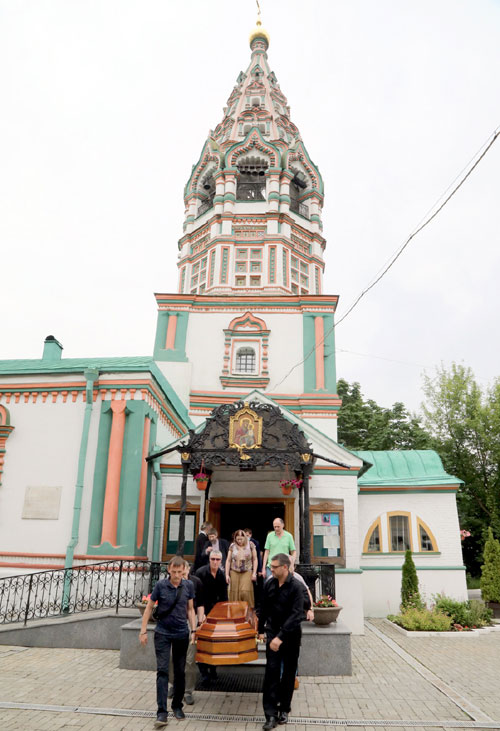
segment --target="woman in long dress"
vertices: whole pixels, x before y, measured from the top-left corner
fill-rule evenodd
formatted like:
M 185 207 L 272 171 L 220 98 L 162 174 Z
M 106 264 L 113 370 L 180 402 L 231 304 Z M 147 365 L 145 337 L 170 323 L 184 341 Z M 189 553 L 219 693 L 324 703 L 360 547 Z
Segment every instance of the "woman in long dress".
M 255 607 L 253 582 L 257 580 L 257 572 L 258 562 L 256 550 L 254 544 L 250 541 L 243 530 L 237 530 L 234 534 L 234 539 L 229 549 L 226 561 L 226 578 L 229 584 L 229 601 L 246 601 L 251 608 Z

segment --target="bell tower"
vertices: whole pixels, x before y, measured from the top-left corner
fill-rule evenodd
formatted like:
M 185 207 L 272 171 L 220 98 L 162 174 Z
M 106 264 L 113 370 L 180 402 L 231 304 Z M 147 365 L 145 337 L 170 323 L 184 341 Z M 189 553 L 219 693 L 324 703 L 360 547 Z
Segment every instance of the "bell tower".
M 209 135 L 184 190 L 185 210 L 184 234 L 179 242 L 179 293 L 192 295 L 215 294 L 241 295 L 272 294 L 308 295 L 321 293 L 325 242 L 322 233 L 323 182 L 317 166 L 310 159 L 298 129 L 291 119 L 287 100 L 268 62 L 269 35 L 259 21 L 250 36 L 251 57 L 247 69 L 239 74 L 225 107 L 223 119 Z
M 185 209 L 184 232 L 180 240 L 178 258 L 179 281 L 177 293 L 156 294 L 158 318 L 154 355 L 156 362 L 187 408 L 195 423 L 209 416 L 214 406 L 235 401 L 255 390 L 268 394 L 275 403 L 316 424 L 323 433 L 336 437 L 336 414 L 340 404 L 336 391 L 334 318 L 338 297 L 322 293 L 325 240 L 322 234 L 323 181 L 317 166 L 312 162 L 296 125 L 292 121 L 288 102 L 268 61 L 269 36 L 259 21 L 250 36 L 251 56 L 246 71 L 240 72 L 224 108 L 222 120 L 208 136 L 184 190 Z

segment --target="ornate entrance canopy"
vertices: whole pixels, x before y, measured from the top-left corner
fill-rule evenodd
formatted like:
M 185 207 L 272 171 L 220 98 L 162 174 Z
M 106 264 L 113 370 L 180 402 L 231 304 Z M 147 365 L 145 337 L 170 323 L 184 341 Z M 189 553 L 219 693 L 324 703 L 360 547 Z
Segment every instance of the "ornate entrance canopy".
M 296 472 L 301 472 L 305 466 L 313 464 L 313 454 L 311 446 L 296 424 L 289 423 L 278 407 L 265 403 L 241 401 L 233 404 L 224 404 L 214 409 L 201 432 L 190 431 L 189 440 L 182 445 L 181 456 L 183 464 L 188 464 L 191 471 L 198 471 L 202 465 L 209 470 L 216 466 L 225 465 L 238 466 L 242 469 L 253 469 L 259 466 L 282 467 L 288 466 Z

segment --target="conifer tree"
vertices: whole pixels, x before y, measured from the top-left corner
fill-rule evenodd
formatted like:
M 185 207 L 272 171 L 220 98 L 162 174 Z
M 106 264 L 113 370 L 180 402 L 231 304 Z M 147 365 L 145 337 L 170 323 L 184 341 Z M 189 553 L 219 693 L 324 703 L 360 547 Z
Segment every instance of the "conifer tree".
M 403 610 L 409 607 L 415 607 L 420 608 L 424 605 L 420 597 L 418 580 L 416 568 L 412 557 L 412 553 L 409 548 L 405 554 L 405 560 L 402 567 L 401 602 L 401 609 Z
M 500 542 L 494 538 L 492 528 L 488 527 L 488 536 L 484 548 L 484 563 L 481 567 L 481 575 L 480 584 L 482 599 L 486 602 L 491 602 L 500 603 Z

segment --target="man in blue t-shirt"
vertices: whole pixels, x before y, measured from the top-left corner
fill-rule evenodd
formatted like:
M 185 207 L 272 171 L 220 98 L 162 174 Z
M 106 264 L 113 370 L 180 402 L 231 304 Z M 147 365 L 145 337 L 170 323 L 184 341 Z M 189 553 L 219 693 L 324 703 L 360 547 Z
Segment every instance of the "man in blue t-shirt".
M 167 704 L 169 659 L 171 651 L 174 667 L 172 709 L 174 717 L 179 720 L 186 717 L 182 709 L 185 686 L 185 672 L 186 656 L 189 644 L 195 642 L 196 619 L 193 605 L 194 589 L 192 582 L 183 578 L 185 561 L 181 556 L 174 556 L 168 566 L 169 578 L 159 581 L 155 586 L 144 611 L 139 639 L 143 647 L 147 644 L 147 624 L 152 614 L 156 600 L 158 604 L 158 618 L 154 637 L 157 666 L 157 716 L 155 727 L 167 726 L 168 720 Z

